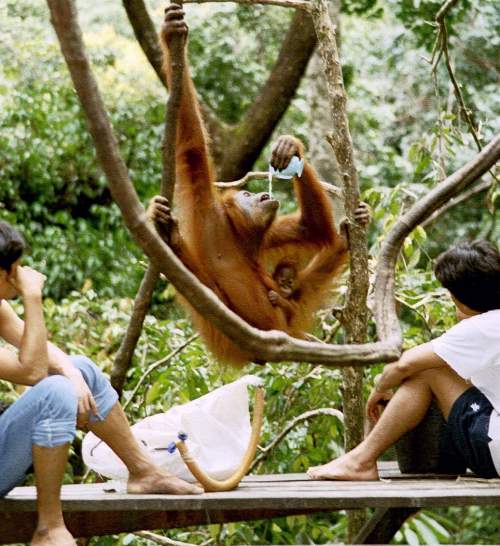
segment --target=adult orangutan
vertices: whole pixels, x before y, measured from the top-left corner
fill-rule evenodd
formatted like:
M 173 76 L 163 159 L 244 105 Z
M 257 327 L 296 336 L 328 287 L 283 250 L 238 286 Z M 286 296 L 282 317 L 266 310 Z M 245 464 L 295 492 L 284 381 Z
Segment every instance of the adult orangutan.
M 292 181 L 300 209 L 296 213 L 278 216 L 279 202 L 266 193 L 253 194 L 247 191 L 230 191 L 220 194 L 214 186 L 215 178 L 195 89 L 189 74 L 186 57 L 182 88 L 182 98 L 178 114 L 176 153 L 176 184 L 175 193 L 178 227 L 168 242 L 186 266 L 230 308 L 250 324 L 263 330 L 280 329 L 299 337 L 304 335 L 303 325 L 309 324 L 314 309 L 307 308 L 307 316 L 298 317 L 291 328 L 281 306 L 273 306 L 267 292 L 280 289 L 265 268 L 271 270 L 285 257 L 292 259 L 302 268 L 319 252 L 326 249 L 336 260 L 328 262 L 329 271 L 321 275 L 323 284 L 329 283 L 347 257 L 347 244 L 335 229 L 330 201 L 322 188 L 315 171 L 306 161 L 302 176 Z M 211 352 L 222 362 L 241 364 L 253 359 L 253 355 L 243 351 L 190 306 L 187 301 L 182 301 L 190 313 L 194 324 Z M 188 30 L 181 6 L 173 4 L 166 8 L 161 40 L 165 60 L 164 65 L 169 85 L 173 84 L 169 53 L 169 46 L 174 35 L 187 35 Z M 304 157 L 303 144 L 292 136 L 281 136 L 273 148 L 272 166 L 283 169 L 294 155 Z M 151 203 L 149 213 L 158 225 L 171 219 L 167 201 L 157 197 Z

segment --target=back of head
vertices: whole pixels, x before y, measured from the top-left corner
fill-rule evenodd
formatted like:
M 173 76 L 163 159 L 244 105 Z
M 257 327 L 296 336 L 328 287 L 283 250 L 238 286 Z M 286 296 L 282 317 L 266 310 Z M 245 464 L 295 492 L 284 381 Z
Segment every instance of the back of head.
M 6 222 L 0 221 L 0 268 L 9 272 L 13 263 L 21 257 L 25 248 L 25 242 L 21 234 L 16 229 Z
M 436 277 L 451 293 L 459 302 L 476 311 L 483 312 L 495 309 L 500 309 L 500 254 L 495 245 L 485 240 L 478 240 L 473 242 L 460 242 L 441 254 L 436 261 L 435 270 Z

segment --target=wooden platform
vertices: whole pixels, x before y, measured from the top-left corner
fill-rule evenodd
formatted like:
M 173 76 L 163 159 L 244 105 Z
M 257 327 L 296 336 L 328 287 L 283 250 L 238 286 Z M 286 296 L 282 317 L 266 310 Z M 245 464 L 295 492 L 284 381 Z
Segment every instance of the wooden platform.
M 248 476 L 235 491 L 220 493 L 209 493 L 197 496 L 135 495 L 106 492 L 107 484 L 75 485 L 64 486 L 62 495 L 66 521 L 75 536 L 84 537 L 139 530 L 184 527 L 195 525 L 277 517 L 294 514 L 305 514 L 370 507 L 381 508 L 406 508 L 415 509 L 434 506 L 489 505 L 500 505 L 500 480 L 448 479 L 422 479 L 418 476 L 402 475 L 391 464 L 381 467 L 381 482 L 346 482 L 312 481 L 303 474 Z M 0 544 L 28 541 L 33 530 L 36 520 L 35 503 L 35 489 L 31 487 L 15 488 L 5 499 L 0 499 Z

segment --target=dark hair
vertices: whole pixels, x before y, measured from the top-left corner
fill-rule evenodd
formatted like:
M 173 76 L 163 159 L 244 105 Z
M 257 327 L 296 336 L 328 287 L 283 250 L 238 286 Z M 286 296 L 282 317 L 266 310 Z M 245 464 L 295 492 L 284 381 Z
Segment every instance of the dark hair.
M 500 308 L 500 254 L 495 245 L 485 240 L 479 240 L 472 242 L 460 242 L 441 254 L 437 259 L 435 267 L 435 275 L 445 288 L 461 303 L 473 310 L 483 312 Z
M 13 263 L 22 256 L 25 247 L 25 242 L 21 234 L 16 229 L 6 222 L 0 221 L 0 268 L 9 272 Z

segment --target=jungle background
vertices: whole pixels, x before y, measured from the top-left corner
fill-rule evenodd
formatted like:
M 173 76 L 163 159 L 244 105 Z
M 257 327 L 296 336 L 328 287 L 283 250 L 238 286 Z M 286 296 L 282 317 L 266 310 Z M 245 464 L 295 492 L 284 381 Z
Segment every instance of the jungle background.
M 70 353 L 85 353 L 109 373 L 125 330 L 146 260 L 130 237 L 111 198 L 49 20 L 46 4 L 41 0 L 0 0 L 0 218 L 17 225 L 30 243 L 25 262 L 47 274 L 44 306 L 51 340 Z M 375 259 L 380 240 L 398 216 L 437 183 L 465 163 L 477 150 L 442 62 L 433 76 L 429 60 L 437 31 L 432 21 L 442 3 L 432 0 L 347 0 L 332 7 L 340 12 L 341 55 L 348 98 L 348 111 L 363 199 L 372 206 L 374 218 L 369 230 L 370 253 Z M 191 325 L 175 302 L 173 288 L 163 280 L 158 285 L 122 396 L 131 422 L 198 397 L 246 372 L 262 376 L 266 387 L 266 418 L 262 441 L 263 448 L 303 412 L 320 408 L 342 408 L 340 371 L 298 363 L 251 366 L 241 371 L 221 368 L 195 339 L 171 359 L 164 358 L 193 335 Z M 166 92 L 135 38 L 121 1 L 113 0 L 77 0 L 87 47 L 136 189 L 145 205 L 161 186 L 161 150 Z M 273 65 L 293 14 L 283 8 L 226 4 L 186 5 L 190 36 L 190 62 L 197 90 L 221 127 L 236 125 L 256 98 Z M 437 336 L 454 323 L 453 305 L 432 275 L 433 258 L 455 240 L 484 237 L 499 243 L 498 189 L 493 181 L 488 191 L 481 192 L 417 230 L 406 240 L 397 271 L 399 311 L 406 349 Z M 450 56 L 481 143 L 500 131 L 500 3 L 492 1 L 463 0 L 447 16 Z M 164 533 L 171 538 L 194 544 L 319 544 L 346 540 L 346 516 L 341 513 L 194 528 Z M 500 543 L 500 513 L 492 507 L 469 507 L 425 511 L 412 518 L 394 538 L 400 544 Z M 343 425 L 336 417 L 320 415 L 297 424 L 253 469 L 261 473 L 302 472 L 343 452 Z M 328 157 L 332 155 L 323 136 L 331 130 L 314 56 L 294 98 L 273 134 L 294 133 L 307 142 L 312 163 L 319 163 L 322 176 L 328 179 Z M 319 316 L 316 336 L 342 343 L 342 331 L 328 311 Z M 91 539 L 93 545 L 153 545 L 151 541 L 132 534 Z M 85 474 L 76 440 L 67 471 L 66 482 L 80 482 Z M 277 182 L 274 189 L 282 200 L 282 211 L 295 207 L 289 186 Z M 158 29 L 165 3 L 152 0 L 146 3 Z M 9 384 L 0 382 L 0 396 L 12 401 L 19 395 Z M 254 170 L 266 170 L 269 144 L 258 155 Z M 365 368 L 366 392 L 381 365 Z M 157 362 L 154 370 L 134 389 L 145 370 Z M 250 189 L 263 192 L 267 183 L 253 182 Z

